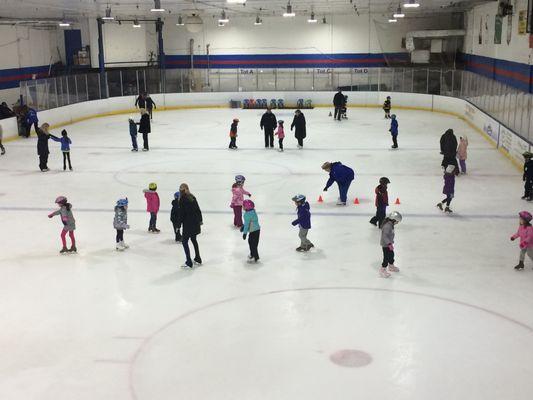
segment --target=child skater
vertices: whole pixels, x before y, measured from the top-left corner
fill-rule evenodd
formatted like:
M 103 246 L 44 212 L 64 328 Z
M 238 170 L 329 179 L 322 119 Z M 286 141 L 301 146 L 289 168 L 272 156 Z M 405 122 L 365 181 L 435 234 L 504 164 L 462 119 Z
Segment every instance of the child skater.
M 389 96 L 387 96 L 385 101 L 383 105 L 383 109 L 385 113 L 385 119 L 390 119 L 391 117 L 390 113 L 391 109 L 391 97 Z
M 245 177 L 241 175 L 237 175 L 235 178 L 235 182 L 232 186 L 232 198 L 230 206 L 234 212 L 234 226 L 238 228 L 242 227 L 243 223 L 242 218 L 242 209 L 244 198 L 244 194 L 251 198 L 251 194 L 243 188 Z
M 283 127 L 284 121 L 282 120 L 278 120 L 278 128 L 276 132 L 274 133 L 278 136 L 279 150 L 281 152 L 283 152 L 283 141 L 285 136 L 284 131 L 284 125 Z
M 390 147 L 394 149 L 398 148 L 397 138 L 398 134 L 398 122 L 395 114 L 390 115 L 391 121 L 391 125 L 389 131 L 391 134 L 393 143 L 394 144 Z
M 129 121 L 129 131 L 132 143 L 132 152 L 138 152 L 137 135 L 137 125 L 131 116 L 128 121 Z
M 150 220 L 149 225 L 148 232 L 158 233 L 161 231 L 156 228 L 157 216 L 160 206 L 160 200 L 157 191 L 157 184 L 153 182 L 149 184 L 149 188 L 143 190 L 145 198 L 147 202 L 147 210 L 150 214 Z
M 59 206 L 59 209 L 49 214 L 47 218 L 51 218 L 57 215 L 60 215 L 63 224 L 63 228 L 61 234 L 62 248 L 60 251 L 61 254 L 68 253 L 75 253 L 77 252 L 74 233 L 75 228 L 75 220 L 73 216 L 72 209 L 72 205 L 67 202 L 67 198 L 63 196 L 56 197 L 55 203 Z M 68 231 L 71 242 L 71 248 L 67 250 L 66 241 L 66 235 Z
M 526 253 L 527 253 L 528 257 L 533 260 L 533 226 L 531 225 L 531 221 L 533 217 L 528 211 L 521 211 L 519 214 L 519 226 L 518 231 L 510 238 L 511 242 L 520 237 L 520 241 L 519 245 L 520 249 L 519 263 L 514 268 L 517 270 L 523 270 L 524 266 L 524 262 Z
M 61 143 L 61 149 L 63 156 L 63 168 L 64 172 L 66 169 L 66 164 L 68 159 L 69 170 L 72 171 L 73 169 L 71 164 L 70 153 L 70 146 L 72 142 L 68 135 L 67 131 L 64 128 L 61 133 L 61 138 L 52 135 L 50 136 L 52 140 L 56 141 Z
M 129 225 L 127 223 L 127 217 L 128 199 L 124 198 L 117 201 L 114 209 L 115 213 L 113 225 L 116 230 L 116 251 L 122 251 L 130 247 L 124 242 L 124 230 L 129 229 Z
M 182 238 L 182 236 L 180 232 L 179 215 L 179 205 L 180 193 L 179 191 L 174 194 L 174 199 L 172 202 L 172 207 L 171 212 L 170 219 L 173 225 L 173 229 L 175 233 L 175 241 L 177 242 L 181 242 Z
M 243 201 L 243 208 L 245 209 L 244 220 L 244 224 L 241 229 L 243 234 L 243 240 L 246 240 L 248 234 L 248 241 L 250 250 L 250 254 L 247 261 L 249 263 L 257 263 L 259 260 L 258 247 L 260 235 L 260 226 L 258 221 L 258 217 L 255 210 L 255 206 L 252 201 L 247 199 Z
M 237 129 L 239 121 L 239 119 L 235 118 L 234 118 L 230 128 L 230 134 L 229 132 L 230 140 L 229 149 L 238 149 L 237 145 L 236 147 Z
M 532 201 L 533 177 L 533 159 L 532 161 L 533 154 L 528 151 L 522 154 L 525 160 L 523 170 L 524 192 L 524 196 L 521 198 L 528 201 Z
M 301 242 L 300 246 L 295 251 L 302 252 L 306 252 L 314 247 L 313 243 L 307 239 L 307 235 L 310 228 L 311 230 L 311 219 L 310 206 L 306 199 L 305 195 L 299 194 L 292 197 L 292 200 L 295 204 L 297 208 L 297 219 L 292 222 L 293 226 L 299 225 L 299 237 Z
M 383 253 L 383 260 L 380 271 L 380 276 L 384 278 L 390 277 L 390 272 L 399 272 L 399 268 L 394 265 L 394 236 L 395 238 L 394 226 L 402 221 L 402 217 L 400 213 L 395 211 L 390 214 L 383 222 L 380 243 Z
M 460 139 L 459 144 L 457 150 L 457 155 L 459 159 L 460 169 L 461 169 L 460 173 L 462 174 L 466 174 L 467 168 L 466 170 L 467 149 L 469 144 L 468 142 L 468 138 L 464 135 L 459 137 L 461 138 Z
M 370 223 L 381 228 L 386 215 L 386 209 L 388 205 L 388 196 L 387 185 L 390 184 L 390 180 L 386 177 L 381 177 L 379 181 L 379 185 L 375 189 L 375 200 L 376 212 L 375 216 L 371 218 Z
M 444 181 L 443 194 L 445 194 L 446 198 L 436 205 L 442 212 L 443 206 L 446 202 L 446 206 L 444 211 L 448 213 L 453 213 L 449 206 L 451 202 L 454 197 L 455 177 L 456 176 L 455 171 L 455 165 L 448 165 L 445 170 L 444 177 L 443 175 Z

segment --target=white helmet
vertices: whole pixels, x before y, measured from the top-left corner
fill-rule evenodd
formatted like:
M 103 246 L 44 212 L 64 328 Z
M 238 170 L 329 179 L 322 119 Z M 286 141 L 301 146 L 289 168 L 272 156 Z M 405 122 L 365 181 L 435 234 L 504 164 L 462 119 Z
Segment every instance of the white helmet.
M 402 220 L 402 216 L 399 212 L 395 211 L 388 215 L 388 219 L 397 222 L 395 223 L 400 223 Z

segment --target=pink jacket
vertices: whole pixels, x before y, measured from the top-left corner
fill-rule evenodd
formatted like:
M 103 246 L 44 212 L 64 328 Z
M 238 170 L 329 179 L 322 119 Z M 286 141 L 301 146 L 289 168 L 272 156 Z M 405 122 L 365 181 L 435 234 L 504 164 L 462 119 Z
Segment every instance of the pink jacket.
M 529 226 L 520 225 L 517 232 L 512 236 L 511 235 L 511 239 L 521 238 L 520 239 L 520 243 L 519 245 L 521 249 L 529 248 L 533 248 L 533 226 L 529 225 Z
M 275 134 L 276 135 L 277 135 L 279 139 L 283 139 L 285 136 L 284 132 L 284 128 L 280 126 L 278 126 L 278 128 Z
M 457 154 L 459 159 L 461 160 L 465 160 L 467 159 L 467 155 L 468 139 L 466 138 L 461 138 L 457 150 Z
M 148 190 L 144 192 L 144 195 L 146 199 L 147 203 L 147 212 L 153 212 L 157 213 L 159 211 L 160 205 L 160 200 L 157 192 Z
M 241 206 L 243 205 L 244 195 L 246 195 L 250 196 L 250 193 L 246 191 L 243 187 L 238 186 L 232 188 L 232 194 L 233 194 L 231 202 L 231 206 Z

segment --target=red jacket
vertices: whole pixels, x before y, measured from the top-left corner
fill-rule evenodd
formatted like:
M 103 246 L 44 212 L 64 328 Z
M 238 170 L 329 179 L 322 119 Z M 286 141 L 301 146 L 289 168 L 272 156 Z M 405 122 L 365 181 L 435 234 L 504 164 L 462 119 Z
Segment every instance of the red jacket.
M 375 205 L 376 207 L 383 206 L 388 206 L 388 195 L 387 188 L 381 185 L 378 185 L 375 190 L 376 197 L 375 200 Z

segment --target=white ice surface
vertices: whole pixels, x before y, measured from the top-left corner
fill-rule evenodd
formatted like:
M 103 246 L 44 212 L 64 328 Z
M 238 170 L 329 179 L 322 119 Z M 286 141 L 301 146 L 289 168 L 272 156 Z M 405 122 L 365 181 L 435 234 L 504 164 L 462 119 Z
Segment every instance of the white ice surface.
M 287 399 L 506 400 L 531 399 L 533 392 L 533 273 L 529 259 L 524 272 L 514 272 L 519 246 L 508 238 L 517 229 L 517 212 L 530 206 L 521 200 L 521 174 L 479 135 L 454 117 L 422 112 L 399 112 L 400 150 L 391 151 L 387 123 L 378 109 L 349 110 L 350 120 L 338 123 L 327 117 L 329 109 L 306 111 L 308 134 L 304 151 L 295 150 L 295 140 L 290 131 L 291 111 L 277 112 L 287 123 L 286 152 L 264 150 L 258 111 L 200 110 L 155 113 L 150 153 L 131 153 L 126 115 L 95 119 L 67 127 L 73 142 L 72 157 L 74 172 L 62 172 L 59 145 L 51 142 L 50 173 L 39 173 L 34 139 L 6 143 L 7 155 L 0 157 L 0 400 L 45 400 Z M 204 213 L 204 227 L 199 238 L 204 265 L 191 271 L 178 269 L 184 260 L 182 247 L 173 242 L 169 213 L 172 196 L 181 182 L 188 182 Z M 402 205 L 390 207 L 403 213 L 405 219 L 396 229 L 396 256 L 401 272 L 388 280 L 377 278 L 381 255 L 378 230 L 367 222 L 373 213 L 373 190 L 380 176 L 390 177 L 390 202 L 399 197 Z M 469 175 L 457 179 L 453 216 L 443 215 L 434 205 L 443 198 L 438 139 L 448 127 L 469 137 Z M 230 186 L 235 173 L 247 175 L 246 188 L 253 193 L 261 224 L 260 265 L 246 265 L 247 244 L 232 227 Z M 319 167 L 326 160 L 339 160 L 357 170 L 349 199 L 359 198 L 361 205 L 335 206 L 338 191 L 332 186 L 321 205 L 316 201 L 328 177 Z M 69 197 L 76 218 L 79 255 L 59 256 L 60 220 L 47 218 L 57 194 Z M 307 254 L 296 253 L 299 232 L 290 223 L 296 214 L 290 198 L 297 193 L 306 193 L 311 204 L 313 227 L 309 235 L 317 248 Z M 129 196 L 129 229 L 124 235 L 131 248 L 122 254 L 114 251 L 113 206 L 120 196 Z M 158 183 L 162 206 L 158 222 L 162 234 L 147 234 L 148 217 L 142 190 L 151 180 Z M 332 354 L 347 348 L 369 353 L 373 362 L 361 368 L 340 367 L 329 360 Z M 237 151 L 227 150 L 229 125 L 234 116 L 241 118 Z

